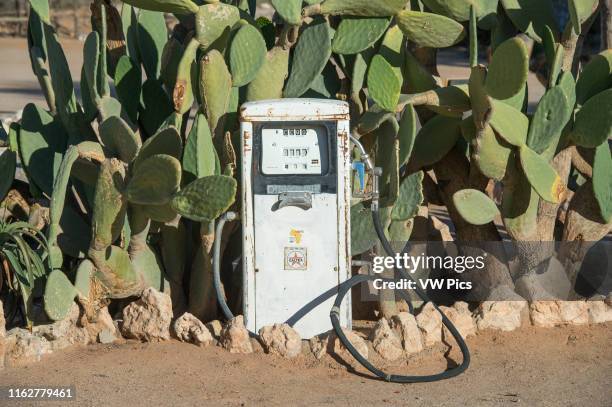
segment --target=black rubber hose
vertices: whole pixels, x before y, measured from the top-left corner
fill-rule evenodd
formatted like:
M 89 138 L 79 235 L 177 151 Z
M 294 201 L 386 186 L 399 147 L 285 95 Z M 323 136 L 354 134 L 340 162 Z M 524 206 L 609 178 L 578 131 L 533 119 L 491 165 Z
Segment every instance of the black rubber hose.
M 468 367 L 470 362 L 470 357 L 469 350 L 463 338 L 454 325 L 444 314 L 435 303 L 431 303 L 440 314 L 442 318 L 442 322 L 451 333 L 458 344 L 463 356 L 463 360 L 461 364 L 456 367 L 437 374 L 417 376 L 396 375 L 388 374 L 372 365 L 368 360 L 364 358 L 350 342 L 342 330 L 339 318 L 340 307 L 344 298 L 353 286 L 375 278 L 374 276 L 355 276 L 344 283 L 340 285 L 338 295 L 330 312 L 330 317 L 332 325 L 339 339 L 355 359 L 367 369 L 377 376 L 389 382 L 406 383 L 431 382 L 451 378 L 463 373 Z M 375 229 L 386 253 L 390 256 L 395 256 L 394 250 L 385 235 L 378 211 L 372 211 L 373 220 Z M 431 301 L 425 291 L 415 284 L 415 290 L 418 296 L 425 302 L 431 302 Z M 406 279 L 414 281 L 411 275 L 402 268 L 397 268 L 401 276 Z M 400 295 L 409 301 L 409 296 L 403 291 L 398 291 Z
M 238 215 L 234 212 L 226 212 L 220 217 L 216 226 L 214 243 L 213 248 L 213 282 L 218 302 L 226 319 L 230 320 L 234 318 L 234 316 L 226 302 L 225 295 L 223 291 L 220 276 L 220 254 L 221 238 L 224 225 L 228 221 L 232 221 L 238 218 Z

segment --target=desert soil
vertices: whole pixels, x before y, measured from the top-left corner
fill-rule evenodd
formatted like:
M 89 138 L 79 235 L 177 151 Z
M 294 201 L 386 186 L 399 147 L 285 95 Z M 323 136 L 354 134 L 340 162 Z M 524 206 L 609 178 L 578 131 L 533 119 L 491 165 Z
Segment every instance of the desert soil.
M 291 360 L 263 353 L 261 349 L 250 355 L 234 355 L 214 346 L 202 348 L 173 341 L 154 344 L 126 343 L 74 348 L 46 356 L 40 363 L 21 368 L 8 368 L 0 372 L 0 386 L 76 386 L 77 405 L 96 406 L 184 405 L 193 406 L 274 406 L 278 405 L 317 406 L 358 406 L 379 405 L 400 406 L 610 406 L 612 402 L 611 374 L 612 370 L 612 323 L 598 326 L 545 328 L 525 327 L 510 333 L 486 331 L 468 339 L 473 361 L 467 372 L 455 378 L 440 382 L 419 384 L 393 384 L 374 379 L 362 368 L 353 369 L 350 357 L 334 359 L 327 355 L 319 362 L 310 355 Z M 441 344 L 436 348 L 426 351 L 406 362 L 383 363 L 374 355 L 371 359 L 392 373 L 415 374 L 434 373 L 461 361 L 456 345 L 443 357 L 449 346 Z M 45 407 L 56 402 L 43 402 Z

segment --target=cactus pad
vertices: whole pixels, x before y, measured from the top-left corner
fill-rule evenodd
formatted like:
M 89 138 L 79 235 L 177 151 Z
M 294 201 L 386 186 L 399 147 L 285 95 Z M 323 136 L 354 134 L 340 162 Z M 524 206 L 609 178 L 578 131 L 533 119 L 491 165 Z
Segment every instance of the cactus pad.
M 247 101 L 252 101 L 272 99 L 278 99 L 282 98 L 284 84 L 288 75 L 289 61 L 289 51 L 280 46 L 272 48 L 267 54 L 263 64 L 253 81 L 250 82 L 247 88 Z
M 465 189 L 456 192 L 453 196 L 453 203 L 462 218 L 467 222 L 474 225 L 483 225 L 492 222 L 499 213 L 498 209 L 494 202 L 486 195 L 481 191 L 474 189 Z
M 20 157 L 29 179 L 39 188 L 48 195 L 52 195 L 54 180 L 62 161 L 62 155 L 65 151 L 67 146 L 67 136 L 61 123 L 47 112 L 33 104 L 28 104 L 24 109 L 18 139 Z
M 77 291 L 65 274 L 60 270 L 53 270 L 47 278 L 44 295 L 44 308 L 46 313 L 52 320 L 57 321 L 64 319 L 68 314 L 75 298 Z
M 568 0 L 568 6 L 570 18 L 571 23 L 573 28 L 576 35 L 580 35 L 582 30 L 581 27 L 583 22 L 584 22 L 597 10 L 598 4 L 598 0 Z
M 520 148 L 520 161 L 524 172 L 529 182 L 533 188 L 541 198 L 549 202 L 556 203 L 560 202 L 563 198 L 565 194 L 565 187 L 559 176 L 543 156 L 538 154 L 525 145 Z
M 87 298 L 89 297 L 91 284 L 91 279 L 95 272 L 95 265 L 88 259 L 84 259 L 79 265 L 76 272 L 74 286 L 79 296 Z
M 302 19 L 302 0 L 271 0 L 272 5 L 283 20 L 288 24 L 297 26 L 301 25 Z
M 383 17 L 396 15 L 399 12 L 406 6 L 406 0 L 379 0 L 375 1 L 367 0 L 326 0 L 319 4 L 314 4 L 304 9 L 304 15 L 309 15 L 322 14 L 341 15 L 372 17 Z
M 516 37 L 505 41 L 496 48 L 493 54 L 486 79 L 485 84 L 487 92 L 491 97 L 501 100 L 511 98 L 520 92 L 526 83 L 529 66 L 529 59 L 527 47 L 521 38 Z
M 138 119 L 138 109 L 140 101 L 141 91 L 141 71 L 140 67 L 135 65 L 130 57 L 124 55 L 119 60 L 116 67 L 114 79 L 117 95 L 128 117 L 133 123 L 137 123 Z
M 606 223 L 612 222 L 612 158 L 609 144 L 607 140 L 596 148 L 593 165 L 593 174 L 592 178 L 594 195 L 598 205 L 602 219 Z
M 564 92 L 560 86 L 555 86 L 547 91 L 540 101 L 531 122 L 527 140 L 527 145 L 537 153 L 541 153 L 558 140 L 564 127 L 569 120 L 573 109 L 568 100 Z
M 420 46 L 425 47 L 443 48 L 451 46 L 457 43 L 463 39 L 465 35 L 465 31 L 463 26 L 450 18 L 435 14 L 416 11 L 404 10 L 396 15 L 397 24 L 408 39 Z
M 512 151 L 511 146 L 497 136 L 491 127 L 488 125 L 471 141 L 474 148 L 472 157 L 480 170 L 484 175 L 495 180 L 501 181 L 505 175 L 509 157 Z
M 331 44 L 332 31 L 325 20 L 316 19 L 310 25 L 305 28 L 300 37 L 294 52 L 291 72 L 284 91 L 284 97 L 288 98 L 301 96 L 308 90 L 324 69 L 332 53 Z
M 265 41 L 258 29 L 251 25 L 245 23 L 238 31 L 235 35 L 232 41 L 229 52 L 230 69 L 232 76 L 232 83 L 234 87 L 240 87 L 245 85 L 252 81 L 257 75 L 264 62 L 267 50 Z
M 159 154 L 150 157 L 143 161 L 138 167 L 133 177 L 129 182 L 127 188 L 127 197 L 130 202 L 146 205 L 162 205 L 169 202 L 173 194 L 177 192 L 180 186 L 181 174 L 180 162 L 175 158 L 171 156 L 163 154 Z
M 491 98 L 491 100 L 493 109 L 490 124 L 497 133 L 509 143 L 519 147 L 525 145 L 529 126 L 529 120 L 523 113 L 504 103 Z
M 204 222 L 208 222 L 213 220 L 219 216 L 233 204 L 237 188 L 236 179 L 221 175 L 201 178 L 189 184 L 173 197 L 171 204 L 174 210 L 184 217 L 195 221 Z
M 415 109 L 412 105 L 407 105 L 402 114 L 399 124 L 398 139 L 399 137 L 399 162 L 400 166 L 405 164 L 411 156 L 417 134 L 417 126 L 418 120 Z
M 216 50 L 212 50 L 201 59 L 200 66 L 200 91 L 211 130 L 214 133 L 222 117 L 226 114 L 230 98 L 232 83 L 232 79 L 222 54 Z
M 554 31 L 558 31 L 554 14 L 552 0 L 527 1 L 523 0 L 500 0 L 501 3 L 511 21 L 518 30 L 524 32 L 536 41 L 540 42 L 545 30 L 546 25 Z
M 358 204 L 351 206 L 350 212 L 351 232 L 351 255 L 356 255 L 367 251 L 373 247 L 378 240 L 372 218 L 371 210 L 365 207 L 362 203 L 358 203 Z
M 196 32 L 196 38 L 200 43 L 203 49 L 208 50 L 214 42 L 227 33 L 240 21 L 240 10 L 234 6 L 222 3 L 214 3 L 200 6 L 195 18 Z
M 112 156 L 119 158 L 126 163 L 131 163 L 137 154 L 141 144 L 140 137 L 134 133 L 124 120 L 116 116 L 111 116 L 102 122 L 99 127 L 100 137 L 104 145 L 110 152 Z
M 587 100 L 606 89 L 612 87 L 612 49 L 602 51 L 600 54 L 594 56 L 589 63 L 585 66 L 576 83 L 576 95 L 577 103 L 581 105 L 585 104 Z
M 376 55 L 372 60 L 368 73 L 368 86 L 369 96 L 383 109 L 390 112 L 395 112 L 399 99 L 402 85 L 393 68 L 381 55 Z
M 192 78 L 194 71 L 194 63 L 199 44 L 199 42 L 192 38 L 185 50 L 178 64 L 176 75 L 176 81 L 174 82 L 173 97 L 174 108 L 176 112 L 183 114 L 190 110 L 194 100 L 194 96 L 192 84 Z
M 438 115 L 427 122 L 420 130 L 417 136 L 409 165 L 415 169 L 419 169 L 434 164 L 444 157 L 453 147 L 461 135 L 460 127 L 461 119 Z
M 139 53 L 146 75 L 148 79 L 158 79 L 161 71 L 161 58 L 163 50 L 168 38 L 164 15 L 160 12 L 143 9 L 138 12 L 138 31 L 137 38 Z
M 396 220 L 407 220 L 414 217 L 418 211 L 418 206 L 422 203 L 424 198 L 422 188 L 422 184 L 424 176 L 423 172 L 419 171 L 404 178 L 399 187 L 399 195 L 397 200 L 391 211 L 391 219 Z
M 377 18 L 364 18 L 344 17 L 337 29 L 332 42 L 332 51 L 339 54 L 356 54 L 370 47 L 380 39 L 387 29 L 391 20 L 385 17 Z
M 198 6 L 190 0 L 127 0 L 123 2 L 141 9 L 162 12 L 180 14 L 195 14 L 198 10 Z
M 9 150 L 4 151 L 0 152 L 0 173 L 2 177 L 0 180 L 0 202 L 3 200 L 10 189 L 14 179 L 16 168 L 16 152 Z
M 187 140 L 184 151 L 182 161 L 182 168 L 184 172 L 184 182 L 190 182 L 196 179 L 207 176 L 214 175 L 215 167 L 215 150 L 209 125 L 204 114 L 198 113 L 195 119 Z
M 589 148 L 593 148 L 598 146 L 604 141 L 612 137 L 612 106 L 612 89 L 608 89 L 592 97 L 585 103 L 576 116 L 574 128 L 571 134 L 571 139 L 578 145 Z
M 97 182 L 95 186 L 95 193 L 93 205 L 93 215 L 92 222 L 93 238 L 90 246 L 97 250 L 103 250 L 110 245 L 117 237 L 123 227 L 123 222 L 125 219 L 125 212 L 127 208 L 123 195 L 123 191 L 125 187 L 124 178 L 124 168 L 122 163 L 115 159 L 106 159 L 101 165 Z
M 145 141 L 145 142 L 142 146 L 134 164 L 134 169 L 136 169 L 148 158 L 158 154 L 163 154 L 168 155 L 177 159 L 180 159 L 182 155 L 182 143 L 180 135 L 178 131 L 175 127 L 166 127 Z

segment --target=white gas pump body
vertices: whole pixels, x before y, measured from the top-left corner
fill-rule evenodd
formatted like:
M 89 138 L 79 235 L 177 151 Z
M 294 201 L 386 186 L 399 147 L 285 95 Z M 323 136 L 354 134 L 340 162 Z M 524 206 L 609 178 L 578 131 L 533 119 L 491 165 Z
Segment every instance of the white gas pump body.
M 350 277 L 350 224 L 351 172 L 348 105 L 340 101 L 309 99 L 284 99 L 245 103 L 241 109 L 242 190 L 243 270 L 243 311 L 247 328 L 256 332 L 263 326 L 285 322 L 317 297 Z M 333 296 L 304 315 L 294 326 L 303 338 L 309 338 L 332 329 L 329 317 Z M 350 298 L 346 298 L 340 311 L 341 326 L 351 328 L 351 311 Z

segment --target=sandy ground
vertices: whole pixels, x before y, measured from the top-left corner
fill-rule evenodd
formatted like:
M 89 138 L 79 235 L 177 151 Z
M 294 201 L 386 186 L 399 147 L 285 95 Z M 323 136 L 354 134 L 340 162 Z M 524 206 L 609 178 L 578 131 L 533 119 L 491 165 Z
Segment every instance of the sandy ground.
M 36 78 L 32 72 L 27 51 L 27 42 L 25 38 L 0 38 L 0 48 L 3 52 L 3 59 L 0 65 L 0 119 L 14 115 L 15 111 L 22 109 L 28 102 L 36 103 L 42 106 L 46 106 L 45 101 Z M 452 79 L 465 79 L 469 78 L 468 56 L 465 49 L 455 48 L 441 51 L 439 57 L 439 69 L 442 76 Z M 61 43 L 67 56 L 75 87 L 78 96 L 79 90 L 80 71 L 82 64 L 82 42 L 74 39 L 62 38 Z M 543 87 L 536 79 L 534 74 L 530 73 L 529 82 L 530 100 L 532 106 L 543 94 Z
M 76 387 L 78 405 L 95 406 L 140 405 L 237 406 L 275 406 L 279 405 L 318 406 L 362 406 L 373 405 L 406 406 L 610 406 L 612 399 L 610 376 L 612 369 L 612 324 L 585 327 L 536 328 L 526 327 L 511 333 L 487 331 L 469 339 L 468 344 L 472 353 L 472 363 L 467 372 L 458 377 L 441 382 L 418 384 L 393 384 L 374 379 L 360 367 L 355 374 L 343 359 L 335 360 L 326 355 L 320 362 L 308 355 L 289 360 L 259 352 L 249 355 L 233 355 L 217 347 L 202 348 L 173 341 L 156 344 L 143 344 L 132 342 L 116 345 L 102 345 L 68 350 L 45 357 L 42 362 L 23 368 L 10 368 L 0 372 L 0 386 L 31 385 L 72 385 Z M 426 351 L 407 363 L 383 363 L 374 356 L 371 360 L 395 373 L 433 373 L 461 361 L 455 345 L 444 359 L 447 346 L 440 344 L 438 348 Z M 57 404 L 44 401 L 43 406 Z

